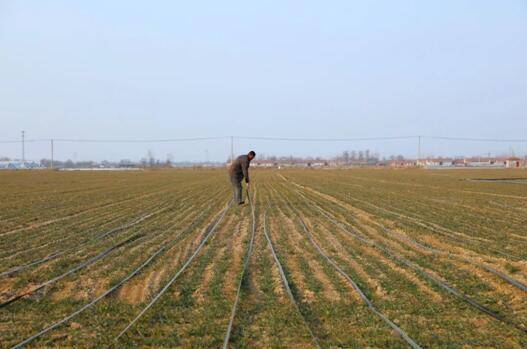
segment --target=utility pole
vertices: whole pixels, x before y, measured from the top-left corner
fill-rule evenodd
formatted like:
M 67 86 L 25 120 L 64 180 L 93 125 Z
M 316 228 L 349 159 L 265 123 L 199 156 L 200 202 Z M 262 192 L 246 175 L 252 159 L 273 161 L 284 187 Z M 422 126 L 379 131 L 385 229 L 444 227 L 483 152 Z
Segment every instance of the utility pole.
M 231 162 L 235 161 L 234 160 L 234 138 L 235 137 L 231 136 Z
M 25 164 L 25 132 L 26 131 L 22 130 L 22 164 Z
M 51 169 L 55 168 L 54 167 L 54 140 L 52 139 L 50 140 L 51 146 Z
M 421 164 L 421 135 L 419 135 L 418 138 L 418 166 L 422 165 Z

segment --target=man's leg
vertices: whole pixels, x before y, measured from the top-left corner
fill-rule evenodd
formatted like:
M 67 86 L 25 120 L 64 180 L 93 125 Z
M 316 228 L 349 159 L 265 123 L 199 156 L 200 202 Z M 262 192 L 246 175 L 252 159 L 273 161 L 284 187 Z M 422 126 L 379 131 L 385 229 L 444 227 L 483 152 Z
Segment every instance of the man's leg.
M 239 204 L 243 203 L 243 197 L 241 181 L 238 181 L 236 184 L 236 185 L 237 203 Z
M 233 188 L 234 199 L 235 203 L 241 203 L 243 199 L 242 198 L 242 190 L 241 181 L 240 181 L 236 178 L 231 178 L 231 181 Z

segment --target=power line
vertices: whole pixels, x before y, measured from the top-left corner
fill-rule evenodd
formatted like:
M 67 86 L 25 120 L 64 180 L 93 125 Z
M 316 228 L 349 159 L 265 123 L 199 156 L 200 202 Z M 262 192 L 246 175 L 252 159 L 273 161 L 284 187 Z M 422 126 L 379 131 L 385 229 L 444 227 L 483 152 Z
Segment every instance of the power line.
M 445 140 L 460 141 L 481 142 L 527 142 L 527 139 L 512 139 L 490 138 L 476 138 L 460 137 L 456 137 L 434 136 L 422 136 L 422 138 L 429 139 Z
M 24 142 L 27 143 L 44 142 L 48 142 L 51 140 L 49 139 L 25 139 Z M 14 144 L 21 143 L 24 141 L 20 140 L 0 140 L 0 143 L 3 144 Z
M 105 139 L 61 138 L 26 139 L 22 140 L 0 140 L 0 144 L 14 144 L 23 143 L 50 142 L 52 139 L 56 143 L 60 142 L 65 143 L 166 143 L 189 142 L 217 140 L 244 140 L 267 141 L 304 142 L 344 142 L 367 141 L 379 141 L 402 140 L 414 139 L 431 140 L 461 141 L 472 142 L 482 142 L 527 143 L 527 139 L 487 138 L 460 137 L 412 135 L 406 136 L 390 136 L 368 137 L 338 138 L 313 138 L 305 137 L 301 138 L 289 137 L 242 136 L 226 136 L 206 137 L 184 138 L 156 139 Z
M 87 143 L 163 143 L 182 142 L 205 141 L 210 140 L 214 140 L 229 139 L 225 136 L 219 137 L 208 137 L 186 138 L 162 139 L 64 139 L 58 138 L 53 140 L 56 142 L 64 142 Z
M 77 139 L 71 138 L 67 139 L 63 138 L 30 139 L 25 139 L 25 143 L 32 142 L 51 142 L 49 141 L 68 143 L 68 142 L 75 143 L 160 143 L 183 142 L 203 141 L 212 140 L 219 140 L 226 139 L 230 138 L 225 136 L 221 137 L 208 137 L 186 138 L 164 139 Z M 22 140 L 0 140 L 0 143 L 22 143 Z
M 25 132 L 23 129 L 21 133 L 22 150 L 22 163 L 25 163 Z
M 237 136 L 233 138 L 240 139 L 254 140 L 275 141 L 281 141 L 304 142 L 341 142 L 364 141 L 389 140 L 414 139 L 419 136 L 405 136 L 383 137 L 370 137 L 348 138 L 300 138 L 278 137 L 261 137 L 241 136 Z
M 263 137 L 239 136 L 233 137 L 236 139 L 258 140 L 271 141 L 289 141 L 296 142 L 294 141 L 305 142 L 341 142 L 364 141 L 394 140 L 415 139 L 430 139 L 445 140 L 460 141 L 483 142 L 527 142 L 527 139 L 517 139 L 495 138 L 482 138 L 460 137 L 432 136 L 413 135 L 408 136 L 395 136 L 373 137 L 340 138 L 302 138 L 280 137 Z

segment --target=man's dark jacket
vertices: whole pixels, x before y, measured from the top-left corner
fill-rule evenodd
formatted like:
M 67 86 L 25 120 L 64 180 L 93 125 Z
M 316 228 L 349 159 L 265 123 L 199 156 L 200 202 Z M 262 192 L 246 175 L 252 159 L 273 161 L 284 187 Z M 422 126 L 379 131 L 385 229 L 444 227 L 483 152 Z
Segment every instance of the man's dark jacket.
M 247 155 L 242 155 L 237 158 L 231 165 L 229 169 L 229 173 L 232 179 L 234 179 L 240 183 L 244 177 L 247 184 L 249 181 L 249 171 L 250 161 Z

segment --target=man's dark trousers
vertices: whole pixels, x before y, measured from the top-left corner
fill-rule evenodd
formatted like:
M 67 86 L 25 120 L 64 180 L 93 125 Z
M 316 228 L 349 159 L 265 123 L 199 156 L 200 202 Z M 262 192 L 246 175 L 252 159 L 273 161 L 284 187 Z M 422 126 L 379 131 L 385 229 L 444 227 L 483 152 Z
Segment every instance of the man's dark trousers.
M 230 176 L 231 183 L 233 187 L 234 201 L 238 204 L 243 202 L 242 193 L 242 187 L 241 182 L 243 178 L 238 178 L 234 176 Z

